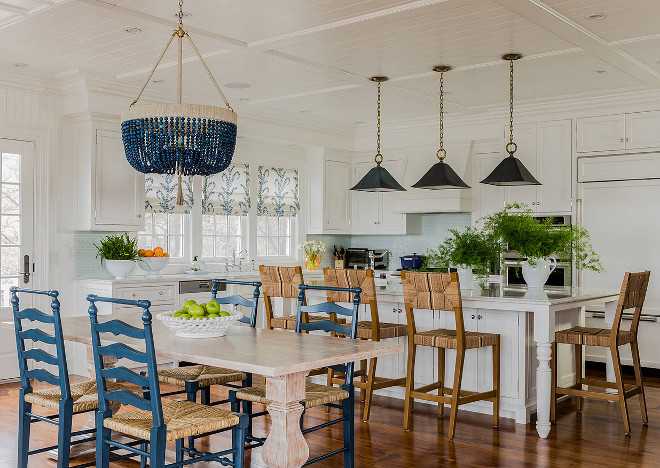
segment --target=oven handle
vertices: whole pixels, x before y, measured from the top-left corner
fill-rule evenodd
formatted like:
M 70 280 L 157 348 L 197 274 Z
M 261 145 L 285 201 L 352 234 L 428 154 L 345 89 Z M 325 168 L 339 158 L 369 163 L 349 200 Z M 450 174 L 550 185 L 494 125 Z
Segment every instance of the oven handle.
M 639 320 L 642 321 L 653 322 L 657 322 L 657 316 L 651 315 L 647 315 L 641 314 Z M 605 313 L 603 312 L 592 312 L 591 318 L 605 318 Z M 627 313 L 622 313 L 622 320 L 633 320 L 633 314 Z

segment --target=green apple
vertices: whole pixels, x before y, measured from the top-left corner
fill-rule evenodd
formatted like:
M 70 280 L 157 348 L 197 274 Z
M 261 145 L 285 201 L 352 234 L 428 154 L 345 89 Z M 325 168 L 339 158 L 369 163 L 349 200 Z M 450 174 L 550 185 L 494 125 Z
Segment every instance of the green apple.
M 201 303 L 203 304 L 199 304 L 206 312 L 207 310 L 207 303 Z
M 221 317 L 228 316 L 232 315 L 228 312 L 226 311 L 222 311 L 217 314 Z
M 191 319 L 191 315 L 186 313 L 183 314 L 178 317 L 181 319 L 189 320 Z
M 186 313 L 182 310 L 180 310 L 176 312 L 173 315 L 173 317 L 179 317 L 184 314 Z
M 207 316 L 209 319 L 214 318 L 218 318 L 219 316 L 220 315 L 215 313 L 211 313 Z
M 206 310 L 211 314 L 217 314 L 220 310 L 220 304 L 215 300 L 210 300 L 206 305 Z
M 205 315 L 205 311 L 200 305 L 194 304 L 190 306 L 189 307 L 189 314 L 193 316 L 200 316 L 200 317 Z
M 190 308 L 191 305 L 195 305 L 197 304 L 195 300 L 188 300 L 184 302 L 182 306 L 182 310 L 185 312 L 188 312 Z

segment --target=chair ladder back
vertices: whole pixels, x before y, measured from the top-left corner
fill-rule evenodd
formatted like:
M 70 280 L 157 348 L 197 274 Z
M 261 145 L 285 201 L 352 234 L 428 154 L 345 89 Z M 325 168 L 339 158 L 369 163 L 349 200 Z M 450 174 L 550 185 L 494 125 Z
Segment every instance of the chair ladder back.
M 10 287 L 17 350 L 21 387 L 25 393 L 32 393 L 32 388 L 30 383 L 31 379 L 49 383 L 60 388 L 61 400 L 71 400 L 71 394 L 67 362 L 61 323 L 59 295 L 58 291 L 45 291 Z M 51 297 L 51 304 L 52 315 L 44 313 L 35 308 L 20 310 L 18 293 L 46 296 Z M 42 330 L 34 328 L 23 330 L 23 320 L 53 325 L 53 336 Z M 28 363 L 29 359 L 36 363 L 40 362 L 55 366 L 59 369 L 57 376 L 40 367 L 29 368 Z M 35 347 L 37 342 L 48 344 L 54 344 L 56 348 L 56 354 L 54 355 L 40 348 Z M 33 348 L 26 350 L 25 340 L 33 340 Z
M 647 290 L 650 276 L 650 271 L 647 270 L 643 272 L 634 273 L 626 272 L 623 281 L 615 315 L 613 322 L 611 335 L 612 339 L 611 343 L 616 343 L 616 338 L 620 329 L 621 321 L 625 310 L 634 309 L 630 330 L 637 333 L 639 321 Z
M 140 300 L 136 301 L 87 295 L 87 299 L 90 304 L 88 312 L 90 317 L 93 353 L 99 401 L 99 413 L 106 415 L 109 411 L 109 402 L 119 402 L 125 405 L 130 405 L 142 410 L 151 411 L 153 424 L 153 428 L 164 427 L 164 422 L 158 377 L 152 326 L 152 316 L 149 310 L 151 303 L 147 300 Z M 126 305 L 142 308 L 142 328 L 134 327 L 122 321 L 114 319 L 99 324 L 97 302 L 102 302 Z M 103 356 L 111 356 L 121 359 L 125 359 L 147 365 L 148 377 L 142 376 L 123 366 L 116 366 L 111 369 L 105 369 Z M 101 339 L 101 333 L 110 333 L 116 336 L 126 336 L 144 341 L 145 351 L 141 352 L 120 342 L 102 346 Z M 149 398 L 142 398 L 127 390 L 109 390 L 105 381 L 109 378 L 116 379 L 121 382 L 129 382 L 142 387 L 143 391 Z
M 290 267 L 284 267 L 260 265 L 259 268 L 264 300 L 264 307 L 266 315 L 266 329 L 272 329 L 271 323 L 274 316 L 272 302 L 271 298 L 275 297 L 290 298 L 295 299 L 298 294 L 298 285 L 304 284 L 302 269 L 300 266 Z
M 220 279 L 214 279 L 212 289 L 212 300 L 216 300 L 219 304 L 228 304 L 236 306 L 242 306 L 251 308 L 251 313 L 250 317 L 243 317 L 238 321 L 244 323 L 255 329 L 256 323 L 258 308 L 258 304 L 262 282 L 251 282 Z M 252 286 L 254 287 L 253 296 L 251 301 L 239 295 L 232 295 L 221 298 L 217 298 L 218 286 L 220 284 L 231 285 Z
M 311 286 L 299 284 L 298 305 L 295 331 L 298 333 L 315 330 L 338 333 L 346 335 L 351 339 L 357 339 L 357 329 L 361 288 L 343 288 L 328 286 Z M 352 308 L 343 307 L 331 301 L 319 304 L 311 305 L 306 305 L 306 297 L 305 290 L 315 290 L 336 292 L 352 294 Z M 343 365 L 329 366 L 336 371 L 345 372 L 345 385 L 352 386 L 353 384 L 354 362 Z M 304 314 L 311 313 L 324 313 L 328 315 L 329 319 L 316 321 L 312 323 L 304 323 Z M 333 318 L 337 315 L 351 317 L 351 322 L 350 327 L 338 324 Z

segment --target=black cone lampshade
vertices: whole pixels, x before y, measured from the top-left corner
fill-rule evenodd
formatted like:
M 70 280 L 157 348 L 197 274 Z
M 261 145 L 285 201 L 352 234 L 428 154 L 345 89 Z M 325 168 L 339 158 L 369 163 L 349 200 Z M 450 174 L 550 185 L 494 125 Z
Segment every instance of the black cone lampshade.
M 355 191 L 378 192 L 406 191 L 386 169 L 381 166 L 384 157 L 380 154 L 380 130 L 381 126 L 380 122 L 381 94 L 381 83 L 388 80 L 386 77 L 374 77 L 370 79 L 378 83 L 377 132 L 377 153 L 375 157 L 376 166 L 373 168 L 354 186 L 350 190 Z
M 514 141 L 514 86 L 514 61 L 522 58 L 522 55 L 514 53 L 502 55 L 502 59 L 510 62 L 510 138 L 505 150 L 510 154 L 480 183 L 498 186 L 509 186 L 542 185 L 514 154 L 517 150 L 517 145 Z
M 431 167 L 423 177 L 416 183 L 411 186 L 415 188 L 436 190 L 456 188 L 470 188 L 455 172 L 448 164 L 443 161 L 439 161 Z

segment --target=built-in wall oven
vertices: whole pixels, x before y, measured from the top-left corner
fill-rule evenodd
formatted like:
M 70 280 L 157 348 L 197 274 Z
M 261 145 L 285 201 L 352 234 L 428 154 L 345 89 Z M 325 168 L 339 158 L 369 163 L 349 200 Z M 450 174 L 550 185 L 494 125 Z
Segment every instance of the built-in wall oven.
M 553 255 L 557 261 L 556 267 L 549 276 L 546 286 L 555 286 L 559 287 L 572 286 L 572 271 L 570 259 L 562 258 L 556 255 Z M 523 258 L 515 252 L 508 252 L 504 254 L 504 260 L 503 264 L 505 271 L 507 284 L 512 285 L 524 285 L 525 282 L 523 278 L 520 263 L 526 258 Z M 549 215 L 536 217 L 537 221 L 546 223 L 546 219 L 550 218 L 552 225 L 563 226 L 571 224 L 571 215 Z

